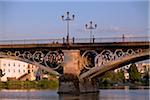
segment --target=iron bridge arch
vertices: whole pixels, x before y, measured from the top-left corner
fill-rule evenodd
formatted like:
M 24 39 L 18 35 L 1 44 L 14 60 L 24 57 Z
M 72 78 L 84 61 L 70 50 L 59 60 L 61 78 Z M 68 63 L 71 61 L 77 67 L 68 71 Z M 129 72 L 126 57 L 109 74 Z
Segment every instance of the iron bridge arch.
M 6 50 L 0 51 L 0 58 L 8 58 L 16 60 L 18 60 L 32 64 L 39 66 L 41 69 L 46 70 L 55 74 L 63 74 L 63 69 L 62 64 L 64 60 L 64 52 L 63 54 L 62 50 L 53 51 L 43 50 L 34 50 L 30 49 L 32 50 Z
M 102 74 L 103 73 L 107 72 L 107 71 L 121 67 L 128 64 L 133 63 L 144 60 L 150 59 L 150 52 L 149 54 L 150 50 L 149 49 L 145 50 L 138 49 L 135 53 L 135 51 L 132 51 L 132 49 L 128 49 L 127 52 L 122 52 L 122 50 L 117 50 L 113 53 L 109 50 L 104 50 L 99 54 L 95 57 L 95 61 L 100 61 L 96 63 L 98 64 L 99 63 L 101 64 L 94 66 L 89 70 L 84 73 L 83 72 L 80 76 L 81 79 L 88 77 L 90 79 Z M 105 56 L 106 55 L 102 56 L 103 53 L 106 54 L 108 54 L 106 58 Z M 119 53 L 118 54 L 117 56 L 116 53 L 118 52 L 121 52 Z M 106 51 L 107 53 L 104 53 Z M 99 59 L 100 58 L 102 59 Z M 102 63 L 103 62 L 105 63 Z

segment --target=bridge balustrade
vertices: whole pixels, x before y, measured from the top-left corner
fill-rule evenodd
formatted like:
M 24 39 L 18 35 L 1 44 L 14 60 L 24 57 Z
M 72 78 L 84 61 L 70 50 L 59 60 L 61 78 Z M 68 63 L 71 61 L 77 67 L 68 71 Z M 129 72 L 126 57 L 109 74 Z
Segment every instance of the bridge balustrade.
M 142 42 L 149 41 L 150 39 L 149 37 L 124 37 L 126 38 L 119 37 L 115 37 L 113 38 L 110 37 L 106 38 L 93 38 L 91 43 L 100 43 L 113 42 L 138 42 L 138 41 Z M 77 38 L 73 41 L 76 43 L 90 43 L 90 38 Z
M 123 37 L 117 37 L 113 38 L 109 37 L 111 38 L 94 38 L 93 37 L 92 42 L 90 40 L 92 39 L 88 38 L 74 38 L 69 40 L 70 43 L 100 43 L 113 42 L 139 42 L 137 41 L 142 42 L 146 42 L 150 40 L 150 37 L 127 37 L 121 38 Z M 64 38 L 60 39 L 34 39 L 28 40 L 30 39 L 26 40 L 0 40 L 0 45 L 5 45 L 9 44 L 7 45 L 20 44 L 62 44 L 66 43 L 66 39 Z
M 56 44 L 63 43 L 63 39 L 32 39 L 30 40 L 0 40 L 0 45 L 13 44 Z

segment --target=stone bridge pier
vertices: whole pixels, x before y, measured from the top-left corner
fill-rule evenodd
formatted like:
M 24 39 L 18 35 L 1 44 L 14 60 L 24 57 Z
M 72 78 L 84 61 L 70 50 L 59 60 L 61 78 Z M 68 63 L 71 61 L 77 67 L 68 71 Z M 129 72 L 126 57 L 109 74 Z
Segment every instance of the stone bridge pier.
M 61 94 L 69 93 L 76 94 L 83 93 L 98 92 L 99 90 L 98 85 L 96 81 L 96 80 L 80 79 L 79 80 L 79 75 L 81 71 L 82 67 L 83 69 L 82 63 L 82 59 L 80 54 L 80 50 L 65 50 L 63 51 L 65 56 L 64 61 L 63 68 L 64 66 L 64 73 L 61 77 L 60 75 L 59 82 L 59 87 L 58 92 L 59 94 L 63 93 Z

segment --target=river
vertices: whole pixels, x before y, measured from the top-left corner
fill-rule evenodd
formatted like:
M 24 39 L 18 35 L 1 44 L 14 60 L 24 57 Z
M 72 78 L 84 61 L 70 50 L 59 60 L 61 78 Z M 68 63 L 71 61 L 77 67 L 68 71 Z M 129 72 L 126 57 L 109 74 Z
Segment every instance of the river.
M 136 89 L 132 90 L 128 89 L 101 89 L 99 93 L 93 93 L 78 95 L 66 95 L 68 94 L 63 95 L 59 95 L 57 94 L 57 90 L 0 90 L 0 100 L 149 100 L 149 89 Z

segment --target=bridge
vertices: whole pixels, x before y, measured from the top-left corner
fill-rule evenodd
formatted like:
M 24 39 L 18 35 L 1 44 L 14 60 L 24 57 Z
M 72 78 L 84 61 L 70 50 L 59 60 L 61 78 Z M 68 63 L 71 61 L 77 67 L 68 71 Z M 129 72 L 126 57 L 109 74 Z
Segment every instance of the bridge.
M 76 39 L 74 38 L 70 40 L 71 42 L 68 44 L 64 38 L 62 39 L 52 39 L 30 40 L 6 40 L 0 41 L 0 58 L 7 58 L 14 59 L 22 61 L 33 64 L 38 66 L 42 69 L 57 75 L 59 75 L 59 88 L 58 92 L 61 93 L 79 93 L 94 92 L 98 92 L 98 85 L 96 79 L 99 76 L 110 70 L 118 68 L 131 63 L 140 61 L 145 60 L 150 58 L 150 53 L 149 45 L 150 47 L 149 37 L 127 37 L 125 38 L 94 38 L 92 43 L 89 39 Z

